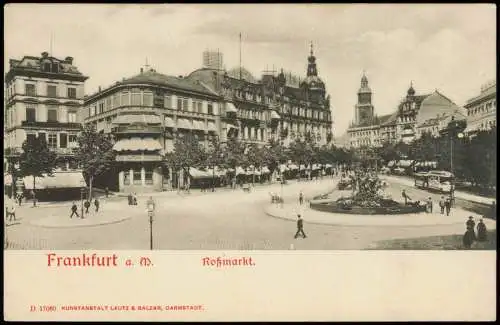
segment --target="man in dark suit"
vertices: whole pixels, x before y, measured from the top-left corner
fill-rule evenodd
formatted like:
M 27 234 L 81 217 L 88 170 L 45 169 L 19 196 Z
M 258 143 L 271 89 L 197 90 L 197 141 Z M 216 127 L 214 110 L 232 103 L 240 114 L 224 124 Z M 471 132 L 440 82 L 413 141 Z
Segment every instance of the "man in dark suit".
M 71 208 L 71 213 L 70 218 L 72 218 L 75 213 L 77 217 L 80 217 L 77 211 L 78 209 L 76 204 L 75 203 L 74 201 Z
M 306 234 L 304 233 L 303 226 L 303 219 L 302 219 L 300 214 L 298 214 L 297 227 L 297 231 L 294 237 L 296 239 L 299 235 L 300 234 L 304 237 L 302 238 L 307 238 Z

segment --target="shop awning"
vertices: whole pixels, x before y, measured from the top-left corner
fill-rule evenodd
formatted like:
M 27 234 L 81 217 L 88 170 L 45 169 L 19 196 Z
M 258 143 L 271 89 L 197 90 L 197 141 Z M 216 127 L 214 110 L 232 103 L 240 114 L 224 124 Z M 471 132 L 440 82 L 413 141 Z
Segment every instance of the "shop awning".
M 146 139 L 138 138 L 132 138 L 128 139 L 124 139 L 120 140 L 113 145 L 113 150 L 118 151 L 153 151 L 160 150 L 163 148 L 159 141 L 151 138 L 144 138 Z
M 169 117 L 165 117 L 165 127 L 169 127 L 171 128 L 175 127 L 175 123 L 173 119 L 174 118 Z
M 286 171 L 290 169 L 285 165 L 280 165 L 280 171 L 282 174 L 285 170 Z
M 390 160 L 387 166 L 389 167 L 393 167 L 395 165 L 396 161 L 392 160 L 391 162 Z
M 236 169 L 235 174 L 238 175 L 242 175 L 246 174 L 245 170 L 241 167 L 236 167 Z
M 212 178 L 213 176 L 211 172 L 209 173 L 210 172 L 200 170 L 193 167 L 190 167 L 189 169 L 189 173 L 191 177 L 196 178 Z
M 312 166 L 312 170 L 316 170 L 320 169 L 320 166 L 317 164 L 313 164 Z
M 226 113 L 231 112 L 237 113 L 237 109 L 234 104 L 230 102 L 226 102 L 225 109 Z
M 267 166 L 263 166 L 265 167 L 262 167 L 261 172 L 263 174 L 267 174 L 271 173 L 268 167 Z
M 271 114 L 271 119 L 279 119 L 281 118 L 279 114 L 275 111 L 272 111 Z
M 202 121 L 197 120 L 193 120 L 193 123 L 192 124 L 194 129 L 203 130 L 205 129 L 204 122 Z
M 7 186 L 11 186 L 13 182 L 12 175 L 8 174 L 4 174 L 4 185 Z
M 296 170 L 300 168 L 298 166 L 294 164 L 290 164 L 289 166 L 288 164 L 288 169 L 292 170 Z
M 178 119 L 177 127 L 179 128 L 186 129 L 192 129 L 193 127 L 192 123 L 189 120 L 185 119 Z
M 209 121 L 207 127 L 208 131 L 218 132 L 217 131 L 217 130 L 215 122 Z
M 326 163 L 325 168 L 331 168 L 334 167 L 330 164 L 327 164 Z
M 399 167 L 405 168 L 409 167 L 413 164 L 414 160 L 400 160 L 396 165 Z
M 39 177 L 35 177 L 35 189 L 64 188 L 79 188 L 87 186 L 81 172 L 56 172 L 51 176 Z M 33 189 L 33 176 L 27 176 L 23 178 L 25 189 L 29 190 Z
M 113 122 L 115 124 L 127 124 L 136 123 L 157 124 L 161 124 L 161 120 L 159 116 L 158 115 L 146 114 L 124 114 L 126 115 L 121 115 L 117 116 Z

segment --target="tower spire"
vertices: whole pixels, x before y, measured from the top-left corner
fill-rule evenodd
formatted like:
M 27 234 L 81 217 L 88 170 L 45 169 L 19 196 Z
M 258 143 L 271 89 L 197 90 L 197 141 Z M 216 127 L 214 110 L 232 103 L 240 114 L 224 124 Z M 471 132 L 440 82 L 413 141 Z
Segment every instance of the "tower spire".
M 313 43 L 314 42 L 310 41 L 310 56 L 313 56 L 314 52 L 313 54 Z

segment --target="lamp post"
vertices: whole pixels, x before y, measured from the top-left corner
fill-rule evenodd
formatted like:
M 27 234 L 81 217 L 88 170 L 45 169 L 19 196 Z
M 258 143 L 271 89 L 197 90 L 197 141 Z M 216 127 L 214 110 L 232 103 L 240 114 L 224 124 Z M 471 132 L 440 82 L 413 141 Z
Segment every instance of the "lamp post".
M 151 196 L 147 202 L 147 209 L 149 220 L 150 240 L 150 250 L 153 250 L 153 220 L 155 209 L 155 203 Z
M 84 218 L 84 201 L 85 191 L 85 187 L 82 187 L 81 192 L 81 218 Z

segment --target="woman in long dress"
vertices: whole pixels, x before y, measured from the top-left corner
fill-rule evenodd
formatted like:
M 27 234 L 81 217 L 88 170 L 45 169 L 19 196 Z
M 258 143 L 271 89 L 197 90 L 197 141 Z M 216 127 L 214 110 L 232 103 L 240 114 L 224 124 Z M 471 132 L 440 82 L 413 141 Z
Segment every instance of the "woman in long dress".
M 482 219 L 481 218 L 477 226 L 477 240 L 480 241 L 486 241 L 487 239 L 487 229 Z

